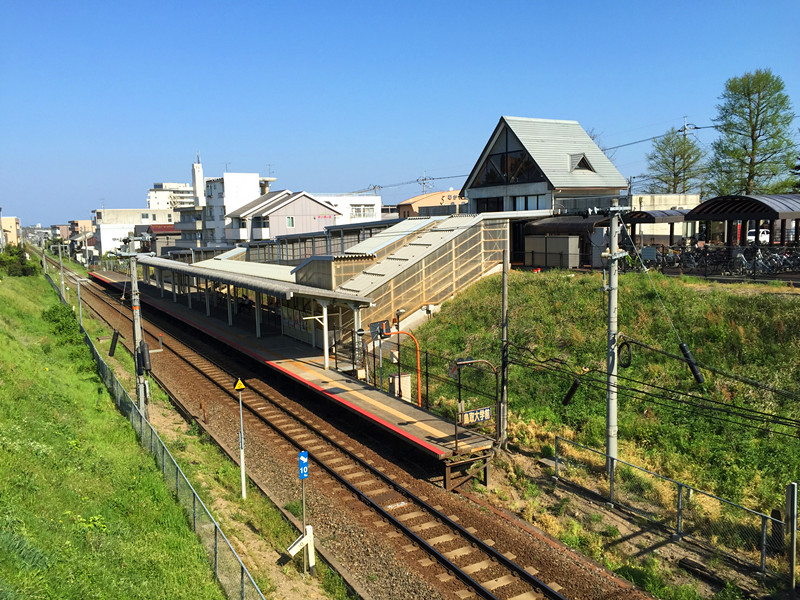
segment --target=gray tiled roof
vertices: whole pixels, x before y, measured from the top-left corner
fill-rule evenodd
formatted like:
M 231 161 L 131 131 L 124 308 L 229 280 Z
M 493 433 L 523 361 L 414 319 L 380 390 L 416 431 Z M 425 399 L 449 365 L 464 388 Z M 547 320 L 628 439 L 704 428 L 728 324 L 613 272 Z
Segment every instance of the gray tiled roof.
M 583 129 L 577 121 L 537 119 L 505 116 L 502 119 L 527 150 L 555 188 L 592 187 L 627 187 L 627 182 L 612 163 Z M 581 155 L 585 156 L 594 171 L 574 169 Z

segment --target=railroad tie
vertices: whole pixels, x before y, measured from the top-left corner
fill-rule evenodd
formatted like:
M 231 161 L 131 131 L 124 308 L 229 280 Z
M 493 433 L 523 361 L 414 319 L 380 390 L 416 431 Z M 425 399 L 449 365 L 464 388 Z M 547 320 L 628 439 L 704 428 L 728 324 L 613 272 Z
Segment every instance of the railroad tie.
M 428 545 L 434 546 L 451 541 L 458 538 L 455 535 L 448 533 L 428 540 Z
M 438 523 L 434 521 L 428 521 L 422 524 L 414 526 L 410 528 L 413 532 L 417 533 L 434 527 L 438 526 Z
M 510 584 L 518 580 L 514 576 L 510 575 L 504 575 L 500 577 L 483 583 L 482 582 L 482 586 L 486 589 L 491 591 L 504 586 Z
M 489 567 L 493 563 L 489 560 L 484 560 L 466 566 L 462 568 L 462 571 L 468 574 L 471 574 L 480 571 Z
M 539 593 L 535 593 L 531 591 L 528 591 L 513 597 L 508 600 L 541 600 L 545 597 Z
M 412 511 L 414 512 L 407 513 L 396 517 L 399 521 L 403 522 L 417 517 L 425 515 L 427 513 L 420 511 Z

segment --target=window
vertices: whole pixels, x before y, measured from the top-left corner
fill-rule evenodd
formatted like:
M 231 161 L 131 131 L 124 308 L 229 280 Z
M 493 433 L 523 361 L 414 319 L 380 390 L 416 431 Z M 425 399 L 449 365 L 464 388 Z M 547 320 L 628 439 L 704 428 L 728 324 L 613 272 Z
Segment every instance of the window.
M 476 205 L 477 213 L 490 212 L 499 212 L 503 211 L 503 197 L 493 197 L 491 198 L 480 198 L 476 200 Z
M 367 205 L 351 205 L 351 218 L 375 218 L 375 209 L 374 205 L 371 204 Z
M 141 215 L 141 219 L 146 220 L 150 219 L 148 213 L 142 213 Z
M 98 211 L 95 213 L 96 217 L 95 216 L 97 222 L 102 220 L 102 212 Z
M 515 206 L 515 210 L 519 211 L 528 210 L 539 210 L 548 209 L 549 207 L 546 202 L 546 196 L 542 194 L 538 195 L 524 196 L 518 196 L 514 198 Z
M 295 221 L 293 216 L 287 216 L 286 219 L 286 224 L 287 228 L 294 228 L 295 226 Z
M 168 213 L 167 218 L 168 222 L 171 223 L 172 223 L 173 217 L 172 213 Z
M 151 216 L 151 220 L 155 221 L 156 219 L 156 214 L 152 214 Z

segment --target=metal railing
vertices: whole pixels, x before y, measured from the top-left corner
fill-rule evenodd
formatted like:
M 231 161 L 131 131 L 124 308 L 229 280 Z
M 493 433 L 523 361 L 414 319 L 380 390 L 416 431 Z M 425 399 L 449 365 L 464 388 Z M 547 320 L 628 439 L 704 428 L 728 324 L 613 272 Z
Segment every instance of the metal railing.
M 607 454 L 557 436 L 555 440 L 555 476 L 593 493 L 673 532 L 678 539 L 685 538 L 751 565 L 759 571 L 784 576 L 788 573 L 787 562 L 784 557 L 786 525 L 782 520 L 745 507 L 619 459 L 612 459 L 613 468 L 607 471 Z
M 178 503 L 182 507 L 193 530 L 198 537 L 214 570 L 215 575 L 228 598 L 244 600 L 266 600 L 258 586 L 214 518 L 209 511 L 154 428 L 141 413 L 113 372 L 100 355 L 85 330 L 81 328 L 85 342 L 89 347 L 97 365 L 98 372 L 112 396 L 119 411 L 130 421 L 142 447 L 148 450 L 154 458 L 168 486 L 175 495 Z M 58 288 L 50 277 L 46 277 L 65 304 Z

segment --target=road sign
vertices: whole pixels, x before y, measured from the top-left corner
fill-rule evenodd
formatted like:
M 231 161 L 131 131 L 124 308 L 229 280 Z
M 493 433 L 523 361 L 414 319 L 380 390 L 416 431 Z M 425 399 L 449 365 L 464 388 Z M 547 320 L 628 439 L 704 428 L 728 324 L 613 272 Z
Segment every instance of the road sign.
M 491 406 L 467 411 L 462 413 L 462 425 L 466 425 L 486 421 L 491 419 Z
M 308 478 L 309 469 L 308 456 L 308 451 L 301 451 L 299 454 L 299 479 L 302 480 Z
M 235 392 L 236 391 L 240 391 L 246 388 L 244 384 L 240 378 L 238 378 L 234 387 Z

